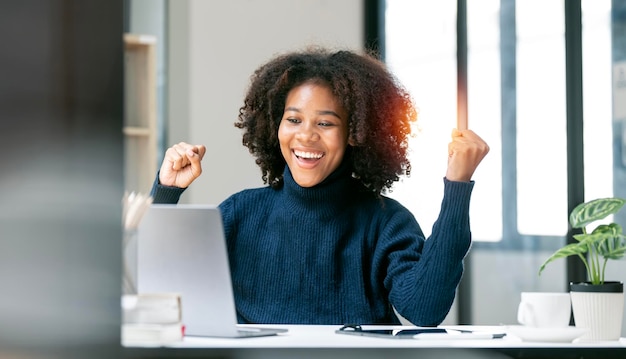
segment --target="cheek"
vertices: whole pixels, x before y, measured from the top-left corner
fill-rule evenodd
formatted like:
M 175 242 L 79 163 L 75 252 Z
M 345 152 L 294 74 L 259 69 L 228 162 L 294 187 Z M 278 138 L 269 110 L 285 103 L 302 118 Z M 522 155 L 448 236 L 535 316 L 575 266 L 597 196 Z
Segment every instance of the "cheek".
M 281 151 L 283 152 L 289 149 L 289 143 L 290 137 L 288 131 L 286 131 L 284 127 L 280 126 L 278 130 L 278 139 Z
M 348 140 L 347 136 L 343 133 L 338 133 L 328 142 L 331 143 L 335 149 L 336 150 L 344 149 L 348 144 Z
M 286 131 L 285 131 L 283 126 L 280 126 L 277 133 L 279 142 L 280 142 L 282 146 L 282 143 L 285 141 L 287 141 L 287 136 Z

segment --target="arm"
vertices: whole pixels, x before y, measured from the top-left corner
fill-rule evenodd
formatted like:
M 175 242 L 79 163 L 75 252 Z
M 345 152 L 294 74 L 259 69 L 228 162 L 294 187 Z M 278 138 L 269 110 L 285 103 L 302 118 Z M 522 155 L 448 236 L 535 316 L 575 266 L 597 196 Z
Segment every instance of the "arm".
M 474 182 L 452 182 L 444 179 L 444 195 L 439 216 L 433 227 L 432 235 L 426 241 L 421 232 L 416 231 L 410 214 L 398 213 L 396 218 L 391 219 L 387 224 L 383 233 L 386 242 L 382 250 L 386 253 L 382 256 L 388 259 L 385 286 L 389 292 L 389 299 L 399 314 L 415 325 L 432 326 L 440 324 L 448 313 L 456 295 L 456 289 L 463 273 L 463 260 L 469 248 L 471 241 L 469 222 L 469 202 Z
M 182 188 L 162 185 L 159 180 L 159 175 L 158 173 L 155 179 L 151 190 L 150 195 L 153 199 L 153 204 L 175 204 L 179 202 L 180 197 L 186 188 Z
M 463 273 L 463 259 L 470 247 L 471 237 L 469 218 L 470 198 L 474 183 L 471 179 L 479 164 L 489 151 L 489 145 L 471 130 L 460 131 L 455 128 L 452 132 L 452 140 L 448 147 L 448 166 L 444 183 L 444 193 L 439 216 L 433 227 L 432 234 L 414 256 L 413 260 L 390 262 L 390 267 L 396 267 L 397 276 L 389 279 L 390 299 L 400 314 L 416 325 L 438 325 L 444 320 L 454 300 L 456 289 Z M 404 239 L 406 251 L 412 248 L 408 234 Z

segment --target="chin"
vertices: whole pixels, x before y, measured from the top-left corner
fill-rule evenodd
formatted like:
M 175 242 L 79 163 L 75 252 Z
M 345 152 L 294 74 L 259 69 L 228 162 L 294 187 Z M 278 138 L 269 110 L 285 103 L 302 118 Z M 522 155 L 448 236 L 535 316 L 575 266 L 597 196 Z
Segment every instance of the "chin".
M 321 182 L 309 183 L 301 183 L 296 181 L 296 182 L 300 187 L 307 188 L 313 187 Z
M 308 180 L 295 179 L 295 182 L 301 187 L 307 188 L 315 186 L 320 183 L 322 182 L 318 180 Z

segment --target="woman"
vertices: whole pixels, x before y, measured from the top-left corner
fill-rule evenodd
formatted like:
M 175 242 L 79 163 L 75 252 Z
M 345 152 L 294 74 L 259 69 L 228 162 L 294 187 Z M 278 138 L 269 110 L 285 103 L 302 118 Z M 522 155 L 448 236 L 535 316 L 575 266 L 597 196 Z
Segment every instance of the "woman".
M 439 325 L 449 312 L 463 269 L 463 259 L 470 246 L 469 203 L 473 185 L 472 174 L 489 149 L 481 138 L 469 130 L 452 132 L 441 210 L 430 237 L 426 240 L 414 216 L 398 202 L 383 195 L 401 175 L 408 175 L 411 169 L 407 156 L 407 140 L 417 115 L 409 95 L 382 63 L 373 57 L 348 51 L 333 52 L 323 49 L 310 49 L 277 56 L 255 72 L 235 126 L 243 130 L 243 143 L 256 158 L 266 187 L 244 190 L 229 197 L 220 204 L 228 248 L 239 323 L 364 324 L 400 323 L 393 309 L 415 325 Z M 201 160 L 205 153 L 205 146 L 180 143 L 168 149 L 152 192 L 155 203 L 176 203 L 182 193 L 202 172 Z

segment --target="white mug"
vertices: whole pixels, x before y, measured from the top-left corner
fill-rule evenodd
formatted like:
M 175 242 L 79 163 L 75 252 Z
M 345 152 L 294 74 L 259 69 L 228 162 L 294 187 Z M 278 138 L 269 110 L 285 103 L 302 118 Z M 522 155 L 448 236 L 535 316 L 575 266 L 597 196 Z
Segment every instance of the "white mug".
M 571 312 L 571 299 L 569 293 L 537 292 L 521 292 L 521 301 L 518 308 L 518 322 L 523 325 L 532 327 L 555 328 L 568 326 L 570 322 Z

